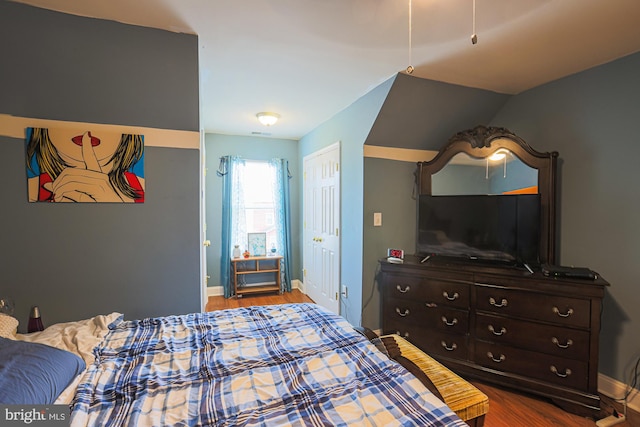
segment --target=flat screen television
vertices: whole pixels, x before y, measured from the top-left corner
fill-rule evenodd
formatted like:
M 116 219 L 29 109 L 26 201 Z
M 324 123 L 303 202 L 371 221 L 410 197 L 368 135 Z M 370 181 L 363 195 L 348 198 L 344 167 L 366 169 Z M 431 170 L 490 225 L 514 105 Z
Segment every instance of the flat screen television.
M 540 196 L 536 194 L 516 194 L 512 195 L 459 195 L 445 196 L 419 195 L 418 220 L 417 253 L 422 256 L 438 256 L 459 258 L 514 265 L 539 266 L 540 228 Z

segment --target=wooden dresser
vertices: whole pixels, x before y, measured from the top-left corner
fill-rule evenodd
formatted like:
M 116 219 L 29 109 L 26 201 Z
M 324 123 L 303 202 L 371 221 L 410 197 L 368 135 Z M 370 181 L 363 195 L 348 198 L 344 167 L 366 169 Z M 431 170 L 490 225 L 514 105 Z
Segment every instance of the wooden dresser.
M 403 264 L 391 264 L 382 259 L 379 279 L 382 295 L 382 328 L 384 334 L 398 333 L 460 375 L 479 379 L 548 397 L 565 410 L 587 416 L 596 416 L 600 408 L 600 400 L 597 390 L 600 318 L 604 288 L 608 283 L 601 278 L 594 280 L 549 278 L 538 272 L 531 274 L 524 269 L 506 268 L 464 263 L 448 263 L 434 258 L 422 264 L 415 257 L 408 257 Z

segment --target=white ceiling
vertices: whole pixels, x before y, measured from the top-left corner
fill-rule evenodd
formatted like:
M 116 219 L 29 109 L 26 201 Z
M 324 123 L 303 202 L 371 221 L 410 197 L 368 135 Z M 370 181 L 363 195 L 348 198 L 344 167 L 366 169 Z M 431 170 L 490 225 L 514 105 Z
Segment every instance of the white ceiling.
M 298 139 L 387 79 L 413 65 L 415 76 L 504 93 L 513 94 L 612 60 L 640 50 L 640 0 L 476 0 L 477 45 L 471 44 L 473 0 L 411 0 L 413 13 L 411 62 L 409 46 L 409 0 L 24 0 L 14 1 L 68 13 L 199 35 L 202 126 L 208 132 L 249 136 L 253 132 L 271 133 L 271 137 Z M 256 121 L 255 113 L 274 110 L 282 119 L 274 126 L 265 128 Z

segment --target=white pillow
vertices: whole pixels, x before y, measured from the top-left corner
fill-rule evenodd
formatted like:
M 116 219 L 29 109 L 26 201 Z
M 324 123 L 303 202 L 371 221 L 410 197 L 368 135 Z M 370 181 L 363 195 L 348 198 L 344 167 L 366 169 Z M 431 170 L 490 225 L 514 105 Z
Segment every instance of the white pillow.
M 48 327 L 44 331 L 27 334 L 17 334 L 14 339 L 44 344 L 64 350 L 69 351 L 80 356 L 88 366 L 94 362 L 95 358 L 93 354 L 93 350 L 103 339 L 109 330 L 108 328 L 109 324 L 124 316 L 120 313 L 115 312 L 108 315 L 100 315 L 84 320 L 72 322 L 54 324 Z
M 19 323 L 19 321 L 13 317 L 6 314 L 0 313 L 0 337 L 14 339 L 16 339 L 17 328 Z

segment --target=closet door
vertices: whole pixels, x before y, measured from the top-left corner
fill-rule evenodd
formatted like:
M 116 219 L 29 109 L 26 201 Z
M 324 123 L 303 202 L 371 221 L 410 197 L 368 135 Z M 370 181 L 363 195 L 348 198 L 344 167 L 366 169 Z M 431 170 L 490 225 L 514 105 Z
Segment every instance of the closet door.
M 303 238 L 304 242 L 303 257 L 303 278 L 305 291 L 311 299 L 335 313 L 339 315 L 340 251 L 340 144 L 336 143 L 304 158 L 304 223 Z

